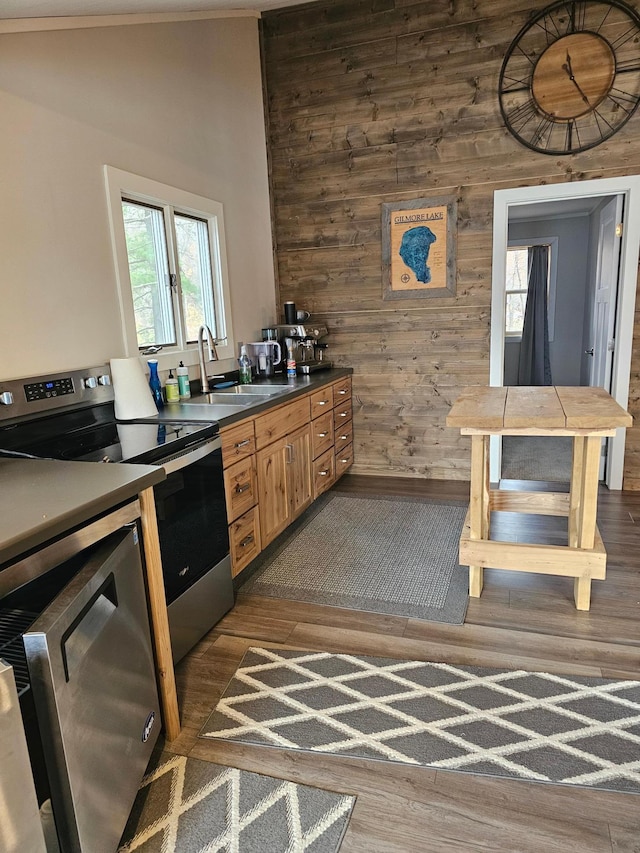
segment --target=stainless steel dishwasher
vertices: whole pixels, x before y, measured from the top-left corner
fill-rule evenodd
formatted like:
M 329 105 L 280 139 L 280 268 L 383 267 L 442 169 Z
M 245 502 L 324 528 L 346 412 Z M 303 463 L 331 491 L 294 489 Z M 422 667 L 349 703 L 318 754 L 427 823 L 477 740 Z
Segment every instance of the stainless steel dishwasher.
M 160 729 L 160 714 L 137 528 L 134 524 L 117 531 L 90 548 L 42 573 L 42 566 L 36 566 L 39 577 L 0 600 L 0 656 L 14 667 L 22 715 L 40 805 L 50 797 L 61 853 L 114 853 Z

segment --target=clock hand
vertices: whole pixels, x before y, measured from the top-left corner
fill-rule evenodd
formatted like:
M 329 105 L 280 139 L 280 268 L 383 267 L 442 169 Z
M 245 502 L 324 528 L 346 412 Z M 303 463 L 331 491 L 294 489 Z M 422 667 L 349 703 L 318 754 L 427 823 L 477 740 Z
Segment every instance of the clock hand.
M 569 77 L 571 81 L 577 89 L 583 101 L 590 107 L 591 105 L 588 98 L 576 80 L 572 70 L 571 63 L 571 59 L 569 54 L 567 51 L 566 57 L 567 61 L 563 63 L 562 67 Z

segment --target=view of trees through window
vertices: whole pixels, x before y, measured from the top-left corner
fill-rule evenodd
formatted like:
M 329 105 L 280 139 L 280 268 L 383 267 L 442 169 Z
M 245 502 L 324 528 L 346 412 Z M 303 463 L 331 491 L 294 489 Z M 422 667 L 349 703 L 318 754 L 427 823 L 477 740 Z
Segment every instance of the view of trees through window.
M 528 277 L 528 247 L 509 247 L 507 252 L 506 279 L 506 315 L 505 328 L 506 334 L 514 336 L 522 334 L 526 304 Z
M 169 210 L 167 223 L 165 209 L 123 198 L 122 207 L 138 344 L 140 349 L 153 345 L 175 345 L 177 341 L 176 328 L 180 327 L 183 344 L 195 342 L 199 326 L 206 322 L 217 337 L 211 254 L 208 221 Z M 169 249 L 174 242 L 167 237 L 167 229 L 172 227 L 175 235 L 175 262 Z

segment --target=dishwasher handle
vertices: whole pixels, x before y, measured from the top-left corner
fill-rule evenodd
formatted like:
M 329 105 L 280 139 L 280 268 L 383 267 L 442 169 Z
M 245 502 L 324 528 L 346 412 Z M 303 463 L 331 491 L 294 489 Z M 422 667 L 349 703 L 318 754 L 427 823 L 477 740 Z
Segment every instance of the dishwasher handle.
M 61 646 L 61 654 L 65 677 L 65 681 L 68 682 L 104 629 L 118 605 L 118 599 L 114 574 L 110 573 L 99 588 L 95 592 L 62 635 L 60 642 Z

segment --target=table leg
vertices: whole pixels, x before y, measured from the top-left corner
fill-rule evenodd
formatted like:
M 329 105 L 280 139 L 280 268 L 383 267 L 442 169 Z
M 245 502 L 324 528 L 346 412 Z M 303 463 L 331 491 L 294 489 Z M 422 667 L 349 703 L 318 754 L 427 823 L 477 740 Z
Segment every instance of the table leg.
M 574 436 L 573 445 L 572 465 L 570 487 L 570 504 L 568 522 L 568 543 L 569 547 L 577 547 L 578 543 L 578 525 L 580 509 L 583 501 L 583 496 L 582 492 L 583 486 L 583 466 L 585 439 L 584 436 Z
M 587 436 L 586 441 L 582 469 L 582 499 L 578 515 L 578 540 L 577 547 L 591 550 L 594 546 L 597 508 L 598 482 L 601 447 L 602 441 L 601 437 Z
M 569 546 L 575 548 L 593 549 L 595 542 L 599 466 L 602 440 L 599 436 L 574 437 L 574 448 L 571 483 L 569 522 Z M 574 597 L 576 609 L 586 611 L 590 610 L 591 577 L 588 575 L 574 578 Z
M 574 580 L 574 597 L 575 605 L 577 610 L 588 611 L 590 608 L 591 577 L 587 576 L 588 577 L 576 577 Z
M 490 530 L 489 483 L 489 437 L 484 435 L 472 435 L 471 460 L 470 505 L 470 538 L 475 539 L 488 539 Z M 483 566 L 469 566 L 469 595 L 473 597 L 480 597 L 483 585 Z

